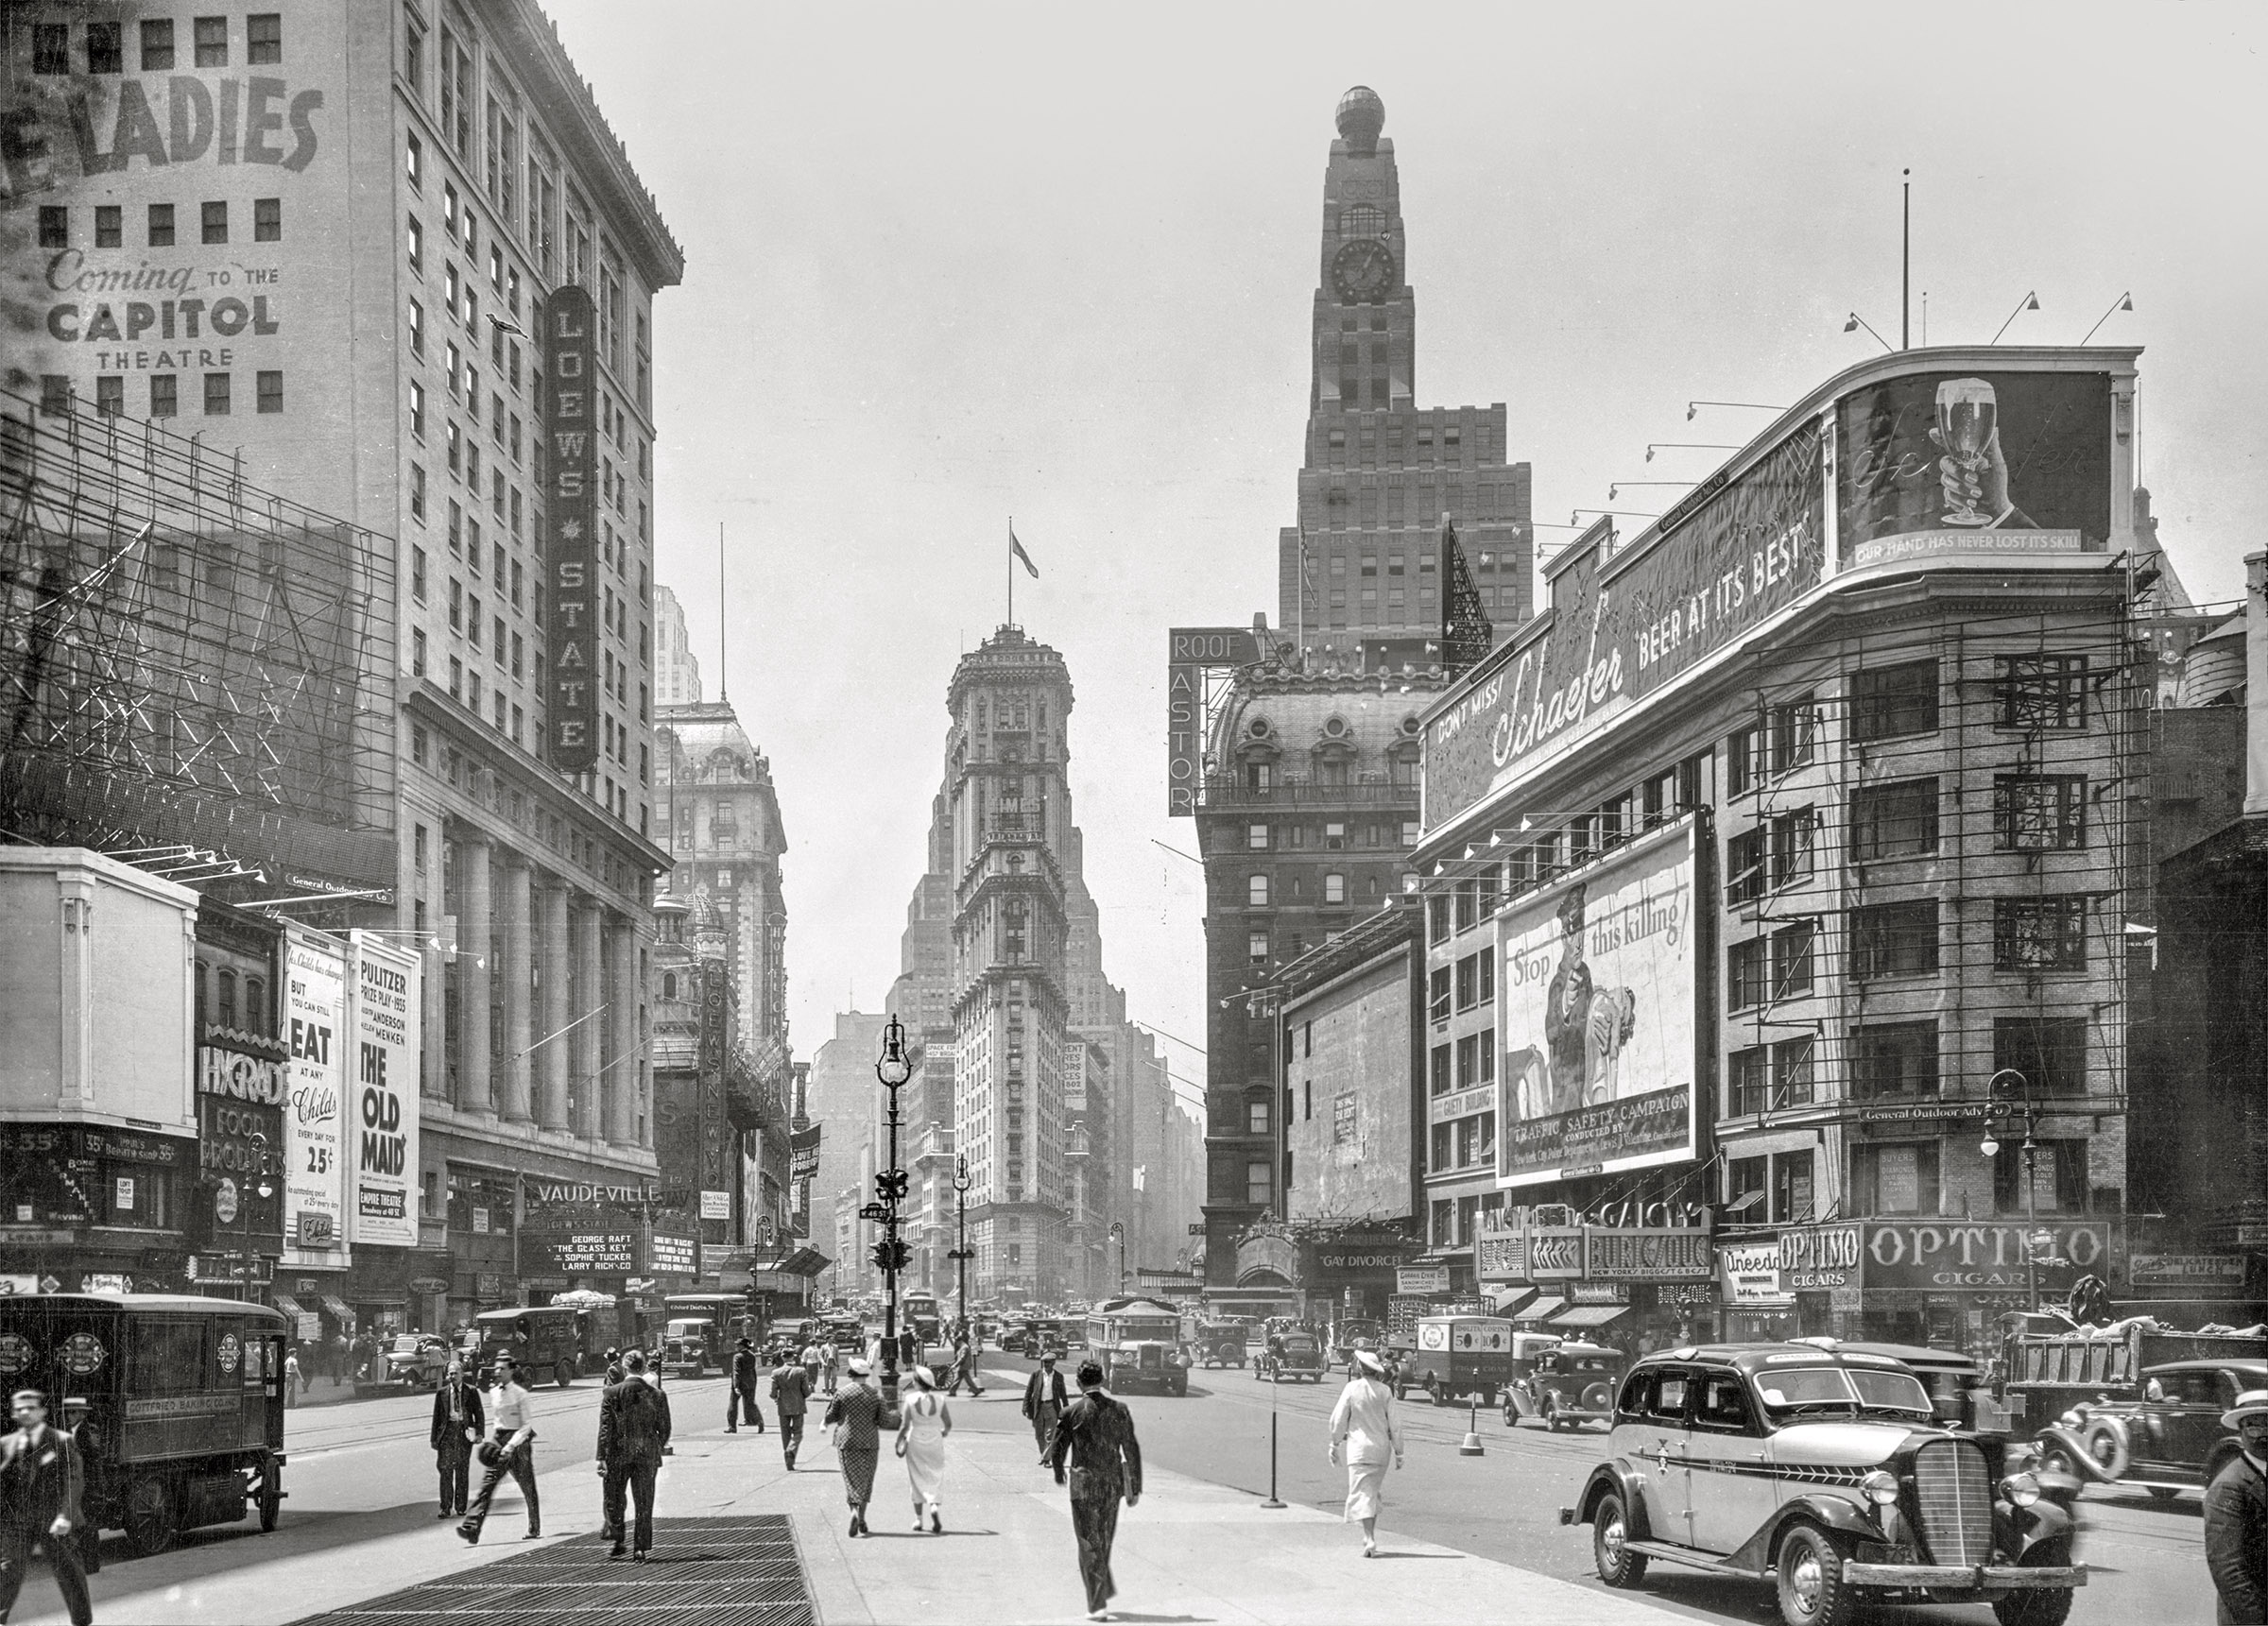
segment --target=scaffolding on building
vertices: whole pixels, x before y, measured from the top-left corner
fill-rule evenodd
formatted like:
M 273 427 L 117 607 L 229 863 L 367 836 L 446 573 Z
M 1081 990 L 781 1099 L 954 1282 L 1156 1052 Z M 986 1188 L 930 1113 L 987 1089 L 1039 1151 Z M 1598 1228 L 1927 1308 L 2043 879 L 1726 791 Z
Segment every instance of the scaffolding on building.
M 392 679 L 395 664 L 395 541 L 246 483 L 240 462 L 151 422 L 87 410 L 75 399 L 38 402 L 0 390 L 0 837 L 39 845 L 84 846 L 109 851 L 193 850 L 245 874 L 248 895 L 388 886 L 393 879 Z

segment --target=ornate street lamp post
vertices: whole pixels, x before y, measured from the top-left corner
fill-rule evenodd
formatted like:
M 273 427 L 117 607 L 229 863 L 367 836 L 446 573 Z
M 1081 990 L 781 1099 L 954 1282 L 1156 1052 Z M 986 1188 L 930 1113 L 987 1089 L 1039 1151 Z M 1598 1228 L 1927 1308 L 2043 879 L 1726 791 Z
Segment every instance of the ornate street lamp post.
M 238 1200 L 242 1242 L 239 1269 L 240 1299 L 249 1302 L 254 1271 L 252 1251 L 249 1244 L 250 1199 L 255 1191 L 264 1202 L 273 1194 L 272 1172 L 267 1138 L 256 1129 L 248 1136 L 254 1145 L 254 1168 L 247 1172 L 246 1188 Z
M 2037 1226 L 2036 1185 L 2036 1128 L 2042 1114 L 2032 1099 L 2027 1076 L 2017 1069 L 2002 1069 L 1988 1081 L 1987 1129 L 1980 1149 L 1988 1157 L 1996 1157 L 2001 1150 L 2000 1137 L 2020 1118 L 2023 1131 L 2021 1146 L 2026 1226 L 2025 1246 L 2030 1309 L 2036 1313 L 2041 1306 L 2037 1270 L 2044 1256 L 2053 1256 L 2054 1241 L 2053 1233 L 2041 1232 Z M 2046 1262 L 2060 1262 L 2049 1257 Z
M 956 1157 L 955 1175 L 953 1184 L 956 1198 L 956 1219 L 958 1244 L 948 1256 L 956 1262 L 960 1324 L 965 1336 L 971 1336 L 973 1328 L 970 1319 L 967 1296 L 967 1265 L 972 1255 L 967 1244 L 966 1230 L 965 1198 L 972 1184 L 965 1154 Z
M 887 1167 L 876 1175 L 877 1201 L 863 1207 L 862 1217 L 881 1224 L 884 1239 L 874 1246 L 871 1258 L 885 1278 L 885 1317 L 882 1354 L 882 1391 L 885 1410 L 895 1411 L 898 1404 L 898 1275 L 908 1260 L 909 1251 L 899 1237 L 900 1207 L 908 1190 L 908 1176 L 899 1163 L 900 1090 L 911 1076 L 911 1067 L 904 1053 L 904 1031 L 893 1014 L 885 1029 L 883 1053 L 876 1064 L 877 1076 L 887 1092 Z
M 1114 1221 L 1109 1227 L 1109 1234 L 1117 1245 L 1119 1257 L 1118 1267 L 1118 1286 L 1121 1296 L 1125 1295 L 1127 1290 L 1126 1278 L 1127 1275 L 1125 1256 L 1125 1230 L 1123 1223 Z

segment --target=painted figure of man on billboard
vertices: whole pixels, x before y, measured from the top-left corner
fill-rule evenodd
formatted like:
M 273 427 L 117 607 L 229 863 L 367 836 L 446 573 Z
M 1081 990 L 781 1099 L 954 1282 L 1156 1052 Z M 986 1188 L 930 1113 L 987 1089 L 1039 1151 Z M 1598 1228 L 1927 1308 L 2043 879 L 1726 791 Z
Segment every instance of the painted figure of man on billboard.
M 1583 1104 L 1589 1106 L 1615 1100 L 1621 1095 L 1621 1060 L 1624 1048 L 1635 1032 L 1637 1001 L 1635 988 L 1625 986 L 1593 989 L 1585 1023 L 1585 1068 Z
M 1556 915 L 1562 933 L 1561 960 L 1548 985 L 1543 1033 L 1549 1067 L 1549 1113 L 1565 1112 L 1583 1104 L 1589 1062 L 1590 1008 L 1593 997 L 1592 975 L 1586 962 L 1583 939 L 1587 887 L 1579 882 L 1564 897 Z

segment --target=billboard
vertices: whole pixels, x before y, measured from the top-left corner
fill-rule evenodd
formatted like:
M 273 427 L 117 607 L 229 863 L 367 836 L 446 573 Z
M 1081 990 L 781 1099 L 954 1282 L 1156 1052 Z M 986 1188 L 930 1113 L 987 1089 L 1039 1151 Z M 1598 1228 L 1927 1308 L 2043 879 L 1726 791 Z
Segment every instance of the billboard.
M 1839 542 L 1845 565 L 1857 567 L 1950 553 L 2092 551 L 2105 548 L 2111 522 L 2112 390 L 2108 373 L 1963 371 L 1908 373 L 1859 386 L 1839 401 L 1837 412 Z
M 1545 631 L 1496 658 L 1427 727 L 1423 772 L 1423 820 L 1434 828 L 1520 777 L 1546 755 L 1597 730 L 1611 717 L 1727 647 L 1819 585 L 1825 574 L 1825 477 L 1821 432 L 1810 424 L 1785 437 L 1735 477 L 1708 483 L 1665 515 L 1646 538 L 1608 560 L 1604 522 L 1574 544 L 1575 556 L 1552 578 L 1552 618 Z
M 1221 674 L 1260 661 L 1264 654 L 1259 635 L 1249 626 L 1170 628 L 1168 678 L 1169 816 L 1193 816 L 1202 779 L 1206 737 L 1211 718 L 1209 687 Z
M 351 1024 L 354 1046 L 352 1242 L 413 1248 L 418 1243 L 421 962 L 415 955 L 389 948 L 380 940 L 355 933 Z
M 344 1269 L 349 1261 L 346 1229 L 348 1173 L 340 1034 L 345 1030 L 346 962 L 341 946 L 334 939 L 297 928 L 286 928 L 284 1032 L 288 1052 L 283 1152 L 285 1170 L 284 1268 Z
M 1696 1155 L 1699 965 L 1695 937 L 1696 822 L 1690 816 L 1521 899 L 1498 917 L 1500 1089 L 1497 1185 L 1510 1188 L 1685 1160 Z
M 594 665 L 599 629 L 593 611 L 596 564 L 596 419 L 593 409 L 595 328 L 592 297 L 578 286 L 559 285 L 541 310 L 546 426 L 549 434 L 549 488 L 545 493 L 545 544 L 553 598 L 548 635 L 546 751 L 551 767 L 568 775 L 590 771 L 597 762 L 599 675 Z

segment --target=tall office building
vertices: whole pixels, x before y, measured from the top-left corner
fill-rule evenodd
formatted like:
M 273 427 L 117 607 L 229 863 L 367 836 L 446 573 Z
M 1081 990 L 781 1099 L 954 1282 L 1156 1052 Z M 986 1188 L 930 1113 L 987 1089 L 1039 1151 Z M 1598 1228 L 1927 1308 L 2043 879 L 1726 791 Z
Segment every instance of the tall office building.
M 682 606 L 666 584 L 657 586 L 655 614 L 656 674 L 655 701 L 660 706 L 697 704 L 704 700 L 699 661 L 692 650 Z
M 76 401 L 118 425 L 101 455 L 134 456 L 136 419 L 196 434 L 196 485 L 219 505 L 252 484 L 397 542 L 390 889 L 358 877 L 292 874 L 293 893 L 340 891 L 340 901 L 294 909 L 318 926 L 387 928 L 425 949 L 421 1244 L 456 1254 L 448 1315 L 568 1284 L 535 1266 L 495 1217 L 515 1212 L 522 1173 L 606 1186 L 650 1178 L 654 1164 L 644 1005 L 653 884 L 671 858 L 652 838 L 652 298 L 681 279 L 681 251 L 535 0 L 407 0 L 398 8 L 268 0 L 259 11 L 190 17 L 146 4 L 9 6 L 5 119 L 30 168 L 10 173 L 26 231 L 12 240 L 10 380 L 60 413 Z M 591 765 L 562 773 L 547 755 L 547 683 L 568 641 L 589 671 Z M 544 376 L 554 301 L 563 313 L 589 303 L 587 388 Z M 570 595 L 549 579 L 571 505 L 587 515 L 573 542 L 593 551 L 591 579 Z M 387 1290 L 357 1254 L 352 1296 L 376 1303 Z M 591 500 L 558 488 L 574 472 Z
M 1490 617 L 1502 633 L 1528 618 L 1532 601 L 1531 474 L 1527 463 L 1507 464 L 1505 405 L 1418 408 L 1416 392 L 1417 322 L 1394 144 L 1382 136 L 1385 109 L 1375 92 L 1358 85 L 1342 98 L 1327 165 L 1311 342 L 1311 406 L 1297 491 L 1297 522 L 1280 533 L 1280 626 L 1309 647 L 1351 654 L 1364 649 L 1423 666 L 1423 642 L 1439 640 L 1443 602 L 1436 544 L 1442 517 L 1452 519 Z M 1415 641 L 1416 650 L 1378 651 L 1379 641 Z

